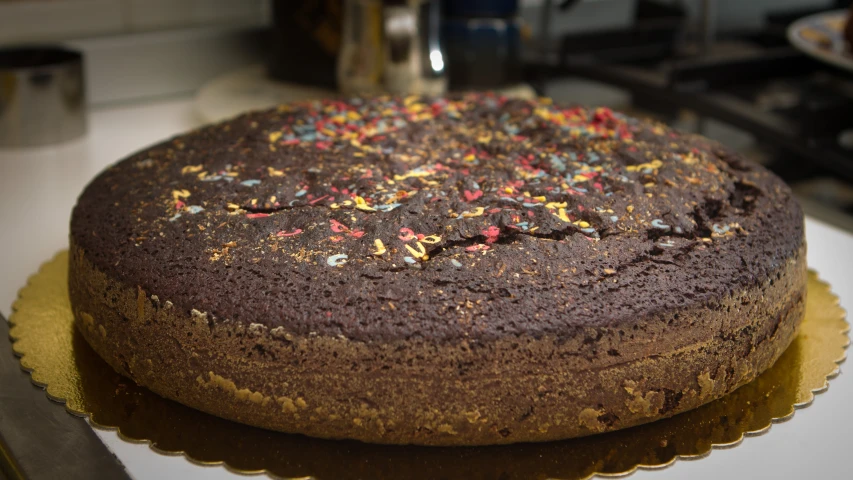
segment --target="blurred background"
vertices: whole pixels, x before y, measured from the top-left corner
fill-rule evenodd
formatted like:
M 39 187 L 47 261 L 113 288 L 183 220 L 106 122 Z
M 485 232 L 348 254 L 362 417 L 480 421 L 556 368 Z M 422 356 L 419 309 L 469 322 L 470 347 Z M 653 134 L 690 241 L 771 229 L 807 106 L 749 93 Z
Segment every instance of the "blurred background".
M 842 34 L 851 0 L 161 0 L 0 0 L 0 173 L 0 191 L 18 191 L 28 199 L 37 181 L 57 192 L 46 197 L 69 211 L 77 192 L 103 166 L 165 136 L 253 109 L 299 99 L 379 92 L 440 94 L 447 91 L 496 90 L 513 97 L 551 96 L 560 102 L 610 106 L 715 138 L 770 167 L 791 184 L 811 216 L 853 231 L 853 60 Z

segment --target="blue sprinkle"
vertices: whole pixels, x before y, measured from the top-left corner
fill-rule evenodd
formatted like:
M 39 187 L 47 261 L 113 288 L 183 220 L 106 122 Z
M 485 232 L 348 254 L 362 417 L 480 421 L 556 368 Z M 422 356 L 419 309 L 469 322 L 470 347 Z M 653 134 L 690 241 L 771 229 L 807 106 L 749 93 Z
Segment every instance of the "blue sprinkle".
M 455 259 L 451 259 L 451 264 L 458 268 L 462 268 L 463 264 Z
M 303 189 L 295 193 L 295 197 L 299 197 L 304 196 L 307 192 L 307 190 Z
M 200 211 L 204 211 L 204 208 L 200 206 L 197 205 L 187 206 L 187 211 L 192 214 L 196 214 L 202 212 Z
M 378 205 L 374 207 L 375 209 L 383 212 L 387 212 L 393 210 L 402 205 L 399 203 L 391 203 L 393 204 Z
M 182 216 L 181 213 L 177 213 L 169 219 L 170 222 L 174 222 L 175 221 Z
M 567 168 L 565 161 L 561 158 L 555 154 L 551 154 L 550 159 L 551 164 L 553 168 L 560 172 L 564 172 Z
M 244 186 L 250 187 L 261 184 L 261 181 L 257 179 L 251 179 L 249 180 L 245 180 L 239 183 Z
M 530 203 L 524 202 L 526 203 L 522 203 L 522 207 L 523 206 L 527 208 L 531 208 L 542 205 L 541 203 Z
M 591 227 L 589 228 L 584 228 L 580 229 L 581 232 L 588 233 L 593 233 L 597 231 L 593 228 Z
M 672 228 L 668 225 L 664 224 L 662 220 L 660 219 L 655 219 L 651 221 L 651 225 L 655 228 L 661 229 L 667 231 L 668 231 Z
M 348 259 L 348 255 L 344 254 L 337 254 L 331 256 L 327 258 L 327 264 L 330 266 L 337 266 L 345 264 L 347 259 Z
M 405 256 L 404 259 L 405 262 L 411 264 L 413 264 L 417 263 L 415 259 L 409 256 Z
M 223 181 L 224 180 L 230 183 L 234 181 L 234 178 L 229 176 L 225 176 L 227 177 L 223 177 Z
M 222 177 L 218 175 L 214 176 L 211 176 L 201 179 L 201 181 L 206 182 L 211 182 L 220 180 Z M 225 178 L 229 178 L 231 177 L 227 177 Z
M 661 242 L 657 244 L 658 246 L 668 248 L 674 247 L 676 245 L 671 241 L 664 241 L 666 242 Z
M 614 216 L 616 215 L 612 216 L 611 215 L 610 220 L 613 222 L 617 222 L 618 220 L 618 216 Z
M 300 125 L 295 125 L 292 127 L 294 131 L 300 134 L 302 134 L 312 132 L 316 132 L 316 128 L 314 124 L 310 124 Z
M 713 228 L 714 232 L 718 234 L 724 234 L 730 230 L 730 227 L 727 225 L 721 227 L 717 224 L 714 224 L 712 228 Z
M 683 233 L 683 229 L 682 228 L 677 226 L 673 229 L 676 234 L 681 234 Z

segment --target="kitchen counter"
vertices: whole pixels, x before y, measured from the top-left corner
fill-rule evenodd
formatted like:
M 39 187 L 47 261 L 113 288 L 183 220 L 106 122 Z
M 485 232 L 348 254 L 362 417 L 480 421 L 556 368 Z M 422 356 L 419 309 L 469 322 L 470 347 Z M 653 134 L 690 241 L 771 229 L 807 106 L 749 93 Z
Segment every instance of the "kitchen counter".
M 78 194 L 89 180 L 107 165 L 145 146 L 200 124 L 200 119 L 194 114 L 192 98 L 178 98 L 97 109 L 90 114 L 90 131 L 86 138 L 58 146 L 21 150 L 0 150 L 0 312 L 8 316 L 17 291 L 45 260 L 66 247 L 70 212 Z M 853 382 L 848 376 L 842 375 L 830 382 L 830 393 L 817 396 L 813 405 L 799 412 L 788 422 L 774 426 L 768 434 L 749 438 L 736 448 L 714 451 L 709 457 L 694 461 L 680 461 L 670 468 L 659 471 L 640 471 L 631 478 L 659 480 L 684 478 L 699 479 L 737 478 L 845 478 L 849 476 L 853 439 Z M 853 304 L 853 236 L 814 219 L 807 217 L 808 262 L 841 298 L 841 305 L 849 310 Z M 146 445 L 130 443 L 120 439 L 114 431 L 100 431 L 96 433 L 124 464 L 131 475 L 138 479 L 182 478 L 233 478 L 237 475 L 219 466 L 198 466 L 179 456 L 165 456 L 154 452 Z

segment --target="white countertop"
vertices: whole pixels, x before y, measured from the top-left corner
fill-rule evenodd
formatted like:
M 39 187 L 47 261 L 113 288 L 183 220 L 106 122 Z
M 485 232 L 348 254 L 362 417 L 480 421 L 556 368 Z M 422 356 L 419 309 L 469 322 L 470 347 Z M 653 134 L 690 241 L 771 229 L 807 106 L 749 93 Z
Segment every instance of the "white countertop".
M 107 165 L 142 147 L 200 124 L 200 119 L 194 114 L 190 97 L 163 101 L 104 108 L 93 111 L 90 117 L 90 132 L 86 138 L 61 146 L 24 150 L 0 150 L 0 312 L 8 316 L 17 291 L 40 265 L 58 251 L 67 247 L 68 223 L 72 207 L 78 194 L 89 180 Z M 853 453 L 853 380 L 842 374 L 831 382 L 829 392 L 818 396 L 812 406 L 797 412 L 791 421 L 775 426 L 767 435 L 748 438 L 737 448 L 715 451 L 708 457 L 693 461 L 679 461 L 672 467 L 658 471 L 641 471 L 631 478 L 660 480 L 669 479 L 770 478 L 786 479 L 819 478 L 851 478 L 851 459 Z M 813 219 L 807 219 L 808 262 L 841 298 L 841 305 L 849 310 L 853 303 L 853 236 Z M 125 465 L 132 476 L 138 479 L 159 479 L 233 478 L 238 476 L 221 467 L 204 467 L 190 463 L 184 458 L 157 454 L 144 445 L 122 441 L 114 432 L 98 431 L 98 435 Z

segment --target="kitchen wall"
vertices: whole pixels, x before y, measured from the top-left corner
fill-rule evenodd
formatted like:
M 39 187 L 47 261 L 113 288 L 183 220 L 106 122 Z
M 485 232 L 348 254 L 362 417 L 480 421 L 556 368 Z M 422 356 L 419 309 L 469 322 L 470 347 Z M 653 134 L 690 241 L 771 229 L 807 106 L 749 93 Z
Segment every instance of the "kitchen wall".
M 263 31 L 269 23 L 270 0 L 0 0 L 0 47 L 21 44 L 58 43 L 84 52 L 88 103 L 95 105 L 190 93 L 212 78 L 240 67 L 263 61 Z
M 117 34 L 147 32 L 168 29 L 224 25 L 264 25 L 268 20 L 269 0 L 0 0 L 0 44 L 49 41 Z

